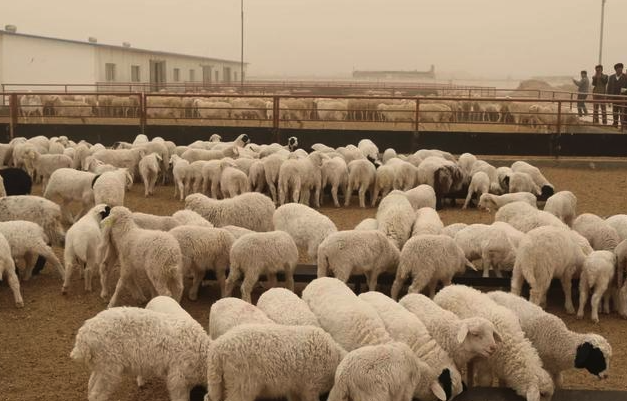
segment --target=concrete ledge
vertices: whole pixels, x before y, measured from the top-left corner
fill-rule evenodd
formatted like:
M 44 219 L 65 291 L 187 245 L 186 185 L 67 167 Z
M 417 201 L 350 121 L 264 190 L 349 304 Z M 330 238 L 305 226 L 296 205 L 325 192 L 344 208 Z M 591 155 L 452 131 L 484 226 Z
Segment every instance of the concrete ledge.
M 551 401 L 623 401 L 627 400 L 627 392 L 621 391 L 576 390 L 559 390 L 555 392 Z M 475 387 L 467 390 L 455 398 L 455 401 L 524 401 L 524 398 L 517 395 L 511 389 L 503 388 L 485 388 Z

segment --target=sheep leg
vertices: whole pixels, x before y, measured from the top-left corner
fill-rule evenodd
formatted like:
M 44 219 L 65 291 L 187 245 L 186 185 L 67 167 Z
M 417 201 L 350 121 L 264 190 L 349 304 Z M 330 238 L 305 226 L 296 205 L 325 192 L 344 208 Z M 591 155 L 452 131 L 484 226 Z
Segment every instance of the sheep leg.
M 562 287 L 565 295 L 565 308 L 568 314 L 575 314 L 575 309 L 572 300 L 572 279 L 571 275 L 566 277 L 562 277 L 561 280 Z M 544 293 L 544 297 L 546 297 L 546 290 Z
M 269 289 L 274 288 L 278 286 L 277 274 L 275 273 L 268 273 L 267 276 L 267 280 L 265 284 L 266 290 Z
M 133 279 L 133 275 L 129 273 L 127 269 L 123 266 L 120 266 L 120 276 L 116 285 L 114 293 L 109 302 L 108 307 L 109 308 L 115 307 L 118 303 L 118 299 L 120 295 L 122 289 L 128 286 Z
M 603 296 L 603 313 L 606 314 L 610 314 L 611 310 L 610 309 L 610 299 L 612 298 L 612 294 L 611 295 L 607 290 Z
M 359 189 L 358 193 L 359 195 L 359 203 L 361 208 L 365 208 L 365 196 L 367 189 L 367 187 L 365 186 L 361 186 Z
M 598 314 L 599 306 L 603 296 L 606 291 L 608 286 L 607 283 L 597 283 L 593 294 L 591 298 L 592 315 L 591 316 L 593 322 L 597 323 L 599 322 L 599 318 Z
M 69 224 L 73 224 L 74 223 L 74 219 L 69 208 L 71 201 L 63 201 L 62 205 L 61 203 L 61 208 L 62 216 L 65 222 Z
M 70 254 L 64 256 L 66 268 L 65 269 L 65 274 L 64 281 L 62 287 L 62 294 L 66 294 L 70 284 L 70 280 L 75 267 L 77 263 L 76 258 L 72 255 L 68 255 Z
M 51 262 L 57 269 L 62 279 L 65 279 L 65 270 L 56 256 L 52 250 L 49 246 L 45 246 L 35 251 L 47 260 Z
M 219 182 L 218 182 L 215 180 L 214 180 L 211 185 L 211 197 L 214 199 L 218 199 L 219 189 Z
M 242 273 L 240 269 L 235 266 L 232 265 L 227 279 L 226 278 L 225 288 L 225 292 L 223 296 L 230 297 L 235 284 L 240 278 Z
M 224 268 L 217 268 L 215 272 L 216 276 L 220 289 L 221 297 L 225 297 L 226 290 L 225 287 L 226 276 L 226 272 Z
M 546 294 L 548 288 L 544 287 L 537 288 L 533 288 L 533 286 L 530 290 L 530 302 L 534 303 L 535 304 L 544 308 L 543 304 L 543 300 L 545 300 Z
M 377 284 L 379 273 L 379 272 L 375 270 L 376 271 L 368 272 L 366 274 L 366 279 L 367 277 L 369 291 L 376 291 Z
M 255 285 L 258 281 L 258 274 L 248 271 L 240 287 L 241 291 L 241 299 L 247 302 L 251 303 L 251 294 L 253 289 Z
M 346 207 L 350 205 L 351 195 L 352 197 L 353 188 L 351 183 L 349 180 L 349 183 L 346 188 L 346 191 L 344 195 L 345 200 L 344 201 L 344 206 Z
M 88 401 L 107 401 L 115 391 L 121 381 L 122 375 L 121 369 L 116 369 L 116 371 L 104 373 L 99 371 L 92 372 L 88 384 Z
M 189 401 L 189 393 L 190 389 L 180 371 L 173 369 L 168 375 L 166 382 L 167 389 L 169 394 L 170 400 L 175 401 Z
M 580 277 L 579 290 L 579 305 L 577 315 L 577 319 L 583 319 L 585 311 L 585 307 L 588 299 L 588 288 L 589 290 L 587 276 L 585 273 L 582 273 Z
M 277 191 L 276 187 L 272 181 L 268 181 L 267 183 L 272 199 L 275 204 L 277 203 Z
M 174 192 L 173 197 L 176 199 L 180 185 L 181 185 L 180 180 L 177 179 L 174 186 Z
M 473 191 L 470 189 L 469 189 L 463 206 L 462 209 L 467 209 L 468 206 L 473 195 Z
M 404 283 L 407 278 L 407 273 L 403 271 L 399 268 L 397 271 L 397 273 L 391 289 L 391 297 L 396 301 L 398 298 L 399 293 Z
M 195 265 L 192 271 L 193 278 L 191 287 L 188 294 L 188 298 L 192 301 L 196 301 L 198 297 L 198 294 L 201 283 L 204 276 L 205 270 L 200 269 Z
M 293 272 L 293 268 L 292 266 L 288 266 L 285 270 L 285 288 L 290 290 L 290 291 L 294 292 L 294 283 Z
M 8 284 L 13 294 L 16 307 L 21 308 L 25 305 L 24 304 L 20 291 L 20 287 L 19 280 L 15 271 L 15 266 L 13 262 L 9 259 L 8 265 L 9 266 L 5 265 L 3 270 L 5 271 Z
M 489 278 L 489 272 L 491 268 L 491 264 L 490 264 L 489 260 L 483 259 L 482 257 L 482 266 L 483 264 L 482 272 L 483 270 L 482 276 L 485 278 Z
M 520 266 L 516 264 L 514 267 L 512 274 L 511 287 L 511 293 L 520 296 L 521 294 L 522 287 L 524 278 L 523 277 L 522 271 Z

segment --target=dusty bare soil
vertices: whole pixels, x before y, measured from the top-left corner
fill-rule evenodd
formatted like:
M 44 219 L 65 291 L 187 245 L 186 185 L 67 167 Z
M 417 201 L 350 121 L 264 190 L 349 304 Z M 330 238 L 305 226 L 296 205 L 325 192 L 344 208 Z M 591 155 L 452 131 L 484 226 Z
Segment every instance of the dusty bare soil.
M 83 322 L 105 308 L 107 304 L 98 297 L 99 286 L 95 283 L 95 293 L 85 293 L 78 275 L 74 279 L 68 295 L 64 296 L 60 293 L 62 283 L 57 272 L 47 266 L 40 275 L 22 284 L 22 292 L 25 303 L 25 309 L 15 309 L 6 283 L 0 284 L 0 400 L 18 401 L 55 400 L 72 401 L 85 400 L 88 374 L 85 367 L 70 360 L 69 356 L 76 332 Z M 627 212 L 627 170 L 571 170 L 556 168 L 544 168 L 542 172 L 560 189 L 570 189 L 579 198 L 579 213 L 591 212 L 604 216 Z M 549 310 L 563 318 L 571 329 L 582 332 L 593 331 L 606 336 L 612 345 L 614 354 L 610 378 L 602 382 L 583 372 L 572 370 L 565 375 L 565 386 L 571 388 L 583 388 L 627 390 L 627 321 L 622 320 L 615 314 L 608 316 L 603 315 L 599 324 L 592 324 L 589 320 L 579 321 L 563 313 L 563 296 L 555 292 L 551 296 Z M 169 214 L 183 207 L 182 203 L 172 198 L 173 187 L 158 187 L 156 197 L 147 200 L 143 196 L 143 187 L 136 185 L 128 195 L 127 204 L 132 210 L 158 214 Z M 113 399 L 124 401 L 164 401 L 169 399 L 163 383 L 154 379 L 140 390 L 131 379 L 125 381 Z M 336 223 L 339 229 L 351 229 L 362 219 L 375 216 L 375 209 L 344 208 L 338 209 L 327 206 L 332 203 L 328 201 L 322 211 Z M 216 291 L 212 286 L 202 289 L 198 301 L 191 302 L 184 298 L 182 304 L 202 325 L 207 326 L 210 306 L 216 299 Z M 444 210 L 441 215 L 446 225 L 455 222 L 490 222 L 493 216 L 488 213 L 471 210 L 464 211 L 456 208 Z M 62 256 L 62 249 L 57 249 L 57 255 Z

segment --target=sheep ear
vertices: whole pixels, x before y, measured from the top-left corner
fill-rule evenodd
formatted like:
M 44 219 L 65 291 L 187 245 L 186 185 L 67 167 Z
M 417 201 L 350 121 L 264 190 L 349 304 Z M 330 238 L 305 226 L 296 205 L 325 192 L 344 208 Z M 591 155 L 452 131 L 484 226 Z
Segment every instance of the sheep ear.
M 463 343 L 467 336 L 469 331 L 467 326 L 466 324 L 462 324 L 457 334 L 457 340 L 459 344 Z
M 430 386 L 430 389 L 436 397 L 438 399 L 442 401 L 446 401 L 446 395 L 444 390 L 441 386 L 437 381 L 433 381 Z

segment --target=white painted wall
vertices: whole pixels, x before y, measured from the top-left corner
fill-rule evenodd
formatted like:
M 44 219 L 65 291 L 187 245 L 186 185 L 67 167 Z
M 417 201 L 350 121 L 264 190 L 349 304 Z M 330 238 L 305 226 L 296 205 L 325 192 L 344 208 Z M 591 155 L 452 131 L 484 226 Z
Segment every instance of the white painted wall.
M 0 34 L 2 38 L 2 48 L 0 54 L 0 70 L 3 74 L 0 78 L 0 83 L 27 83 L 40 84 L 44 83 L 55 84 L 82 84 L 95 82 L 94 57 L 94 48 L 91 46 L 46 39 Z

